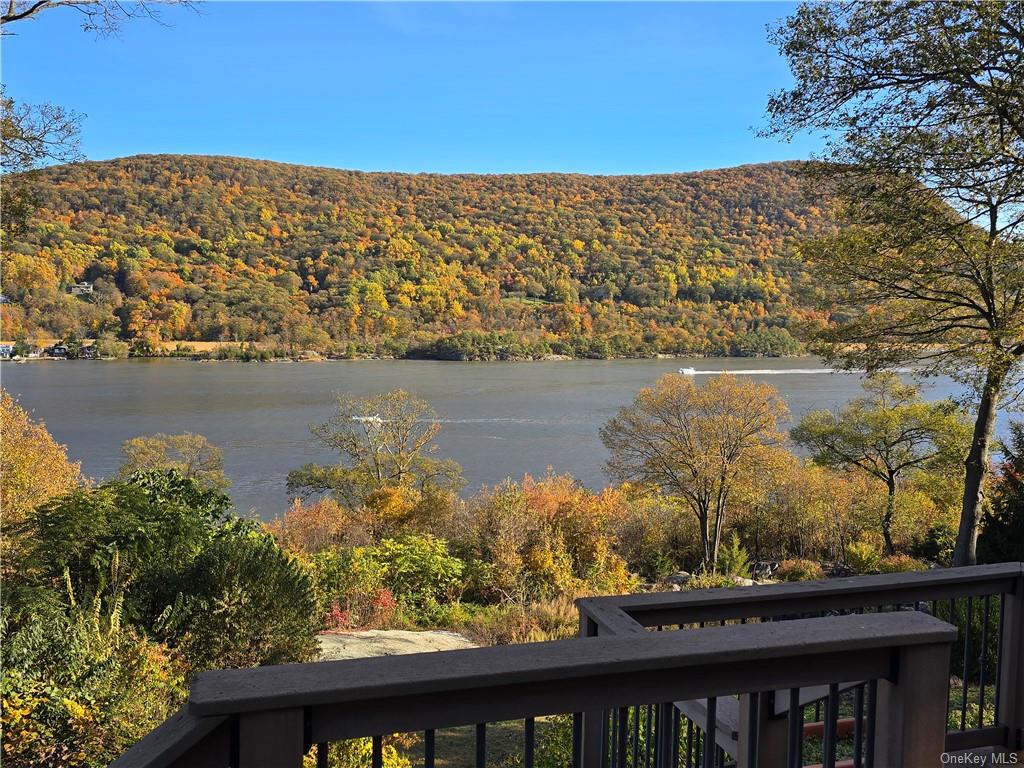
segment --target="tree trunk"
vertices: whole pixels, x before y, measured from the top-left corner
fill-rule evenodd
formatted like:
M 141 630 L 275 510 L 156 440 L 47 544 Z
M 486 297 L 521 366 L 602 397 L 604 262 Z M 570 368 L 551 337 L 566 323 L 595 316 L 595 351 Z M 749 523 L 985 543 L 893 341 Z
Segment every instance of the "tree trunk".
M 710 517 L 708 509 L 696 510 L 700 530 L 702 547 L 703 563 L 705 572 L 712 573 L 715 567 L 715 563 L 711 553 L 711 540 L 709 520 Z
M 970 450 L 965 463 L 965 485 L 962 504 L 962 510 L 953 558 L 953 566 L 973 565 L 976 561 L 976 546 L 984 498 L 984 483 L 989 467 L 989 452 L 995 423 L 997 407 L 1006 373 L 999 368 L 989 368 L 979 404 Z
M 886 555 L 890 556 L 895 554 L 895 548 L 893 542 L 891 533 L 893 520 L 895 509 L 895 497 L 896 489 L 895 478 L 891 477 L 887 479 L 887 495 L 886 510 L 883 516 L 882 523 L 882 531 Z
M 714 572 L 717 572 L 717 561 L 725 515 L 721 502 L 719 502 L 716 508 L 716 513 L 714 525 L 713 539 L 711 543 L 711 555 Z

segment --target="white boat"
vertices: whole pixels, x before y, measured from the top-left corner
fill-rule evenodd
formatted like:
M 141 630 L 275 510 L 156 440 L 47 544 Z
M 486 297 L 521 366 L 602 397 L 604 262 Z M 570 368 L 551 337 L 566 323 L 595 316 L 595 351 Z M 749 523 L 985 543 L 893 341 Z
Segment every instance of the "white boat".
M 689 376 L 696 376 L 696 369 L 691 367 L 679 368 L 678 372 L 679 374 Z

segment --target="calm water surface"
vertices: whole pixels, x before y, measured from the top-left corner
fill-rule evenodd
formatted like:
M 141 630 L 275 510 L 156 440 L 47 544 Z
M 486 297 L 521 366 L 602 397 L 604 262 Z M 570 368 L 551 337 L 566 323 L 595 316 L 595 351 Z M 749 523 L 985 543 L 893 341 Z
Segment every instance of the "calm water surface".
M 333 455 L 316 444 L 308 427 L 329 417 L 335 391 L 364 395 L 401 387 L 429 401 L 441 416 L 440 450 L 462 464 L 470 490 L 511 477 L 543 474 L 548 467 L 573 474 L 588 486 L 600 488 L 609 481 L 603 470 L 606 454 L 597 429 L 642 388 L 685 365 L 702 372 L 743 371 L 778 388 L 796 420 L 811 409 L 835 408 L 860 392 L 858 374 L 821 373 L 818 360 L 798 359 L 770 360 L 717 359 L 711 360 L 577 361 L 510 363 L 466 363 L 419 361 L 366 361 L 307 363 L 199 363 L 183 360 L 6 362 L 0 369 L 1 384 L 39 417 L 92 478 L 110 477 L 118 470 L 121 442 L 138 435 L 189 431 L 203 434 L 222 449 L 234 499 L 239 509 L 270 519 L 287 507 L 286 472 L 306 462 L 332 462 Z M 950 380 L 940 379 L 925 382 L 926 397 L 939 398 L 960 392 Z

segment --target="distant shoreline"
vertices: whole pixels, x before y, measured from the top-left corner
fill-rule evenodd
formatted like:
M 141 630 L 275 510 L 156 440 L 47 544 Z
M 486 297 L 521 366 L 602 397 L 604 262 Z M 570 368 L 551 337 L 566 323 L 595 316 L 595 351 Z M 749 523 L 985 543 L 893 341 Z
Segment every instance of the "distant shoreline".
M 705 354 L 694 352 L 676 354 L 668 353 L 575 356 L 551 353 L 534 356 L 519 354 L 501 354 L 462 356 L 449 350 L 431 354 L 430 348 L 419 348 L 404 356 L 394 356 L 359 353 L 350 354 L 322 353 L 312 349 L 283 354 L 281 347 L 272 347 L 263 342 L 209 341 L 178 341 L 162 341 L 152 355 L 125 350 L 123 355 L 84 358 L 43 356 L 6 358 L 7 362 L 29 362 L 74 360 L 101 361 L 132 359 L 181 359 L 196 362 L 319 362 L 335 361 L 354 362 L 364 360 L 428 360 L 446 362 L 536 362 L 598 360 L 667 360 L 690 359 L 794 359 L 814 356 L 809 354 L 745 355 Z M 32 345 L 41 350 L 63 342 L 59 338 L 37 338 Z M 87 347 L 96 345 L 97 339 L 85 338 L 74 343 Z M 14 341 L 0 340 L 0 344 L 15 345 Z M 123 347 L 129 342 L 117 341 Z
M 100 362 L 114 362 L 156 360 L 176 360 L 199 363 L 327 363 L 335 362 L 352 363 L 375 361 L 416 362 L 507 363 L 552 362 L 688 360 L 748 360 L 763 359 L 791 360 L 816 357 L 810 354 L 790 355 L 715 355 L 689 354 L 625 355 L 602 357 L 577 357 L 554 354 L 537 357 L 458 358 L 439 356 L 434 357 L 422 355 L 399 357 L 391 357 L 368 355 L 345 356 L 312 354 L 266 358 L 216 357 L 201 353 L 170 353 L 150 355 L 132 355 L 125 357 L 110 357 L 76 358 L 43 356 L 0 358 L 3 363 Z

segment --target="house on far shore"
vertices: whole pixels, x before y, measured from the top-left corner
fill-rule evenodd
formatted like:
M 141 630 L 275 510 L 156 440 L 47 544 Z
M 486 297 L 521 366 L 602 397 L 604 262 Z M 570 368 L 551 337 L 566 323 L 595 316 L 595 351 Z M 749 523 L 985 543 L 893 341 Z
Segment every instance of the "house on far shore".
M 81 346 L 78 351 L 78 359 L 87 359 L 91 360 L 97 358 L 95 345 L 91 345 L 89 346 Z
M 7 304 L 11 303 L 11 298 L 6 295 L 2 293 L 0 293 L 0 304 Z
M 71 285 L 68 290 L 73 295 L 89 295 L 94 293 L 94 287 L 92 283 L 86 281 L 82 281 Z
M 67 358 L 69 350 L 67 346 L 63 344 L 56 344 L 48 350 L 48 356 L 56 358 Z
M 0 359 L 10 359 L 13 355 L 14 349 L 14 345 L 8 344 L 0 344 Z

